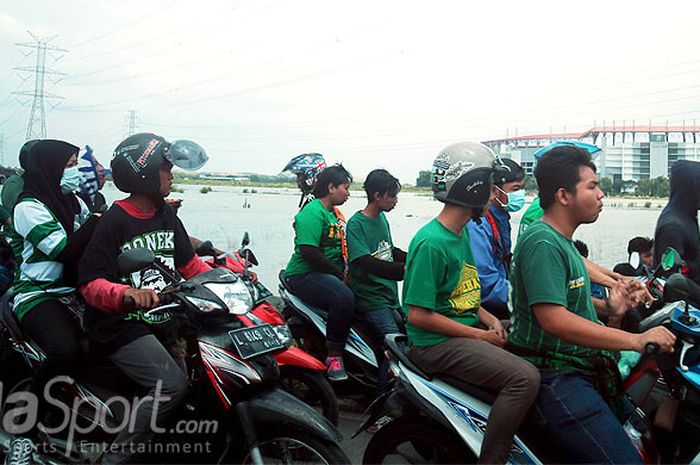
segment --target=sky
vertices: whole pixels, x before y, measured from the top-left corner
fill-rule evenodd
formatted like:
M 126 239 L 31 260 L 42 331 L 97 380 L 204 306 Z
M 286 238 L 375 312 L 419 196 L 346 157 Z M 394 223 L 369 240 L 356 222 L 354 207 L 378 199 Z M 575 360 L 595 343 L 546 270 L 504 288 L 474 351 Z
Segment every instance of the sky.
M 128 111 L 135 111 L 138 130 L 157 133 L 169 140 L 191 139 L 205 147 L 211 160 L 203 170 L 211 172 L 278 174 L 292 156 L 307 152 L 322 152 L 329 163 L 341 162 L 360 180 L 373 168 L 386 168 L 405 182 L 414 183 L 419 170 L 428 169 L 442 147 L 464 140 L 482 141 L 517 135 L 583 131 L 596 124 L 631 124 L 700 123 L 700 27 L 700 2 L 692 1 L 521 1 L 239 0 L 122 0 L 116 3 L 79 0 L 3 0 L 0 4 L 0 135 L 5 139 L 3 164 L 17 165 L 17 154 L 25 139 L 33 97 L 12 94 L 35 89 L 33 73 L 15 68 L 34 68 L 37 53 L 15 44 L 34 42 L 28 31 L 63 50 L 48 53 L 45 67 L 65 74 L 46 75 L 45 91 L 63 99 L 46 99 L 46 136 L 93 147 L 99 160 L 108 162 L 116 145 L 128 134 Z

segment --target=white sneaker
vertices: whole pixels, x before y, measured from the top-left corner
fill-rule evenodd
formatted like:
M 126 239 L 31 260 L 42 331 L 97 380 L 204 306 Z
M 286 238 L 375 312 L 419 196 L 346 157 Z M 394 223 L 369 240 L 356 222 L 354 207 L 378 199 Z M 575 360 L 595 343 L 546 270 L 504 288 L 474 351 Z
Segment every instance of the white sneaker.
M 34 463 L 33 458 L 33 454 L 37 449 L 35 444 L 31 439 L 24 437 L 15 437 L 10 444 L 4 463 L 6 465 L 31 465 Z

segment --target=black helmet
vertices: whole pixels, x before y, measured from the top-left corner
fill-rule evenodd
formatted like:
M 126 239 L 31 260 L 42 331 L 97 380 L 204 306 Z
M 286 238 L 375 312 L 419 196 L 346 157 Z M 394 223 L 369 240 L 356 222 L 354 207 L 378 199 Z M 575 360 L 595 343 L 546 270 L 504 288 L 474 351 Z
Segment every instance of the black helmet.
M 447 147 L 440 152 L 433 163 L 433 195 L 439 201 L 476 209 L 482 209 L 489 201 L 495 155 L 488 147 L 476 142 L 460 142 Z
M 498 186 L 502 186 L 507 183 L 521 180 L 525 178 L 525 171 L 518 163 L 511 159 L 505 158 L 497 158 L 494 167 L 493 183 Z
M 119 190 L 129 193 L 158 194 L 160 190 L 160 168 L 165 159 L 182 169 L 190 171 L 196 170 L 204 166 L 209 158 L 203 148 L 194 142 L 186 140 L 177 140 L 171 144 L 162 137 L 151 133 L 140 133 L 128 137 L 119 144 L 115 150 L 111 165 L 113 181 Z

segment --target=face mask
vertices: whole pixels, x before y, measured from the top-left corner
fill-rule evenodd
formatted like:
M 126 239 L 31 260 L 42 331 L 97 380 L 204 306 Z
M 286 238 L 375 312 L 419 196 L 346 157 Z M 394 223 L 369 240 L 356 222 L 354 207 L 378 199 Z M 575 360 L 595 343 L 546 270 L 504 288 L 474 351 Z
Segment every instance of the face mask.
M 79 189 L 82 176 L 77 166 L 73 167 L 64 169 L 60 184 L 61 190 L 64 194 L 72 193 Z
M 511 212 L 516 212 L 520 210 L 524 207 L 526 199 L 525 198 L 525 193 L 523 189 L 517 191 L 506 193 L 501 189 L 497 187 L 500 191 L 507 195 L 508 201 L 505 205 L 500 202 L 500 200 L 496 199 L 506 211 Z

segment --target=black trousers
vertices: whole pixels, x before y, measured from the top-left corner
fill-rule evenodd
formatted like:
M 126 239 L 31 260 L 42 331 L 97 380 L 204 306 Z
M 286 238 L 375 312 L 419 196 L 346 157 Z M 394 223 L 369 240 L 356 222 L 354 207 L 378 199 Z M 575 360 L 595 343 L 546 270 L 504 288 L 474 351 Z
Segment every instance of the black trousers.
M 59 300 L 48 300 L 39 304 L 24 315 L 20 324 L 24 333 L 30 337 L 39 345 L 46 355 L 46 359 L 34 376 L 30 390 L 39 399 L 38 420 L 42 420 L 46 413 L 47 404 L 44 394 L 44 389 L 47 383 L 53 378 L 60 375 L 75 377 L 85 360 L 85 354 L 80 344 L 82 332 L 77 321 L 70 311 Z

